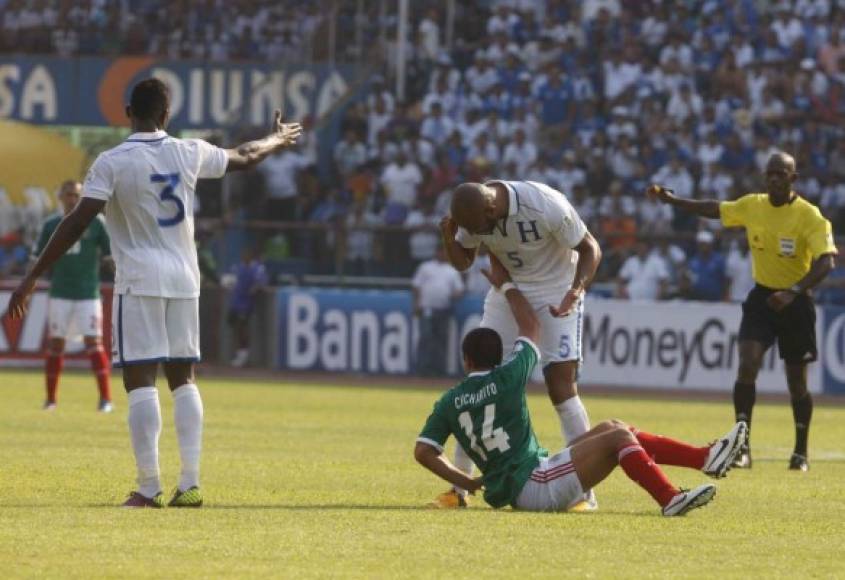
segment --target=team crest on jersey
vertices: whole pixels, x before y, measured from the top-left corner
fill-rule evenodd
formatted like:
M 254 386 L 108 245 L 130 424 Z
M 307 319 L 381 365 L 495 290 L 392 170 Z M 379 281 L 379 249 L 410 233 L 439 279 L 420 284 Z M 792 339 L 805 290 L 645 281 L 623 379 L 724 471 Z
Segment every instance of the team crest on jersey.
M 796 240 L 793 238 L 785 238 L 779 238 L 780 256 L 795 257 Z

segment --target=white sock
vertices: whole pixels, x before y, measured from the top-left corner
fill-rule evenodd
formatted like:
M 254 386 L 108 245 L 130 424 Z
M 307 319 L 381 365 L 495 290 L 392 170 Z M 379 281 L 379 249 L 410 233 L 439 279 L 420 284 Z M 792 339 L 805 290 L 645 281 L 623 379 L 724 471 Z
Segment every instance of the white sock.
M 199 486 L 199 470 L 202 440 L 203 418 L 203 406 L 199 391 L 195 384 L 184 384 L 173 391 L 174 413 L 174 420 L 176 427 L 182 467 L 178 489 L 185 491 L 192 487 Z
M 153 497 L 161 492 L 159 464 L 158 445 L 162 424 L 160 407 L 157 389 L 153 386 L 134 389 L 128 393 L 129 406 L 128 421 L 133 450 L 135 456 L 138 474 L 137 479 L 139 493 L 149 498 Z
M 561 430 L 566 446 L 570 445 L 573 440 L 585 433 L 590 429 L 589 419 L 585 408 L 579 396 L 577 395 L 560 403 L 554 407 L 558 414 L 561 425 Z
M 474 465 L 473 461 L 460 444 L 456 444 L 455 450 L 454 461 L 453 463 L 457 469 L 469 476 L 472 476 Z M 467 491 L 461 488 L 455 487 L 455 490 L 461 495 L 466 495 Z

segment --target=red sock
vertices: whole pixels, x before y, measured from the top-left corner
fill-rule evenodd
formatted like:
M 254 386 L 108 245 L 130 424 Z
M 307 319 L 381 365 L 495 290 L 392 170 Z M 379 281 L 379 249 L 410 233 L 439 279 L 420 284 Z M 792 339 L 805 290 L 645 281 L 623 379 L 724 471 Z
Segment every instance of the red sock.
M 101 400 L 111 401 L 110 388 L 110 372 L 109 363 L 106 354 L 102 348 L 98 348 L 95 350 L 88 351 L 92 369 L 96 376 Z
M 619 450 L 618 459 L 620 465 L 628 477 L 637 483 L 649 493 L 658 503 L 661 507 L 667 505 L 672 498 L 680 492 L 668 479 L 659 467 L 654 462 L 639 444 L 630 444 Z
M 46 373 L 47 402 L 52 403 L 56 403 L 56 398 L 59 378 L 63 367 L 64 358 L 62 354 L 57 355 L 48 355 L 46 359 L 45 369 Z
M 698 469 L 703 467 L 709 452 L 709 446 L 697 447 L 663 436 L 640 431 L 633 427 L 629 427 L 640 444 L 656 463 Z

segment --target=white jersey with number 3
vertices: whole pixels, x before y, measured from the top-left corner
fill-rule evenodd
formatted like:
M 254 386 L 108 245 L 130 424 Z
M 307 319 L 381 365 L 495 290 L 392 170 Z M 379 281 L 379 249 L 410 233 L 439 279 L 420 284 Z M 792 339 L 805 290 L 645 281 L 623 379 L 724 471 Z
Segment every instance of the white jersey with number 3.
M 86 176 L 81 195 L 105 201 L 106 224 L 117 269 L 115 287 L 116 293 L 171 298 L 195 298 L 199 296 L 199 273 L 194 235 L 194 194 L 198 178 L 218 178 L 224 176 L 228 161 L 225 150 L 197 139 L 184 140 L 171 137 L 164 130 L 151 133 L 135 133 L 121 144 L 99 155 Z
M 569 288 L 574 277 L 578 254 L 574 249 L 582 240 L 587 232 L 587 228 L 573 207 L 562 193 L 544 184 L 535 182 L 493 181 L 486 184 L 498 183 L 505 186 L 509 194 L 509 215 L 499 222 L 489 235 L 472 235 L 461 227 L 456 238 L 465 248 L 476 248 L 482 243 L 499 259 L 519 286 L 532 290 Z

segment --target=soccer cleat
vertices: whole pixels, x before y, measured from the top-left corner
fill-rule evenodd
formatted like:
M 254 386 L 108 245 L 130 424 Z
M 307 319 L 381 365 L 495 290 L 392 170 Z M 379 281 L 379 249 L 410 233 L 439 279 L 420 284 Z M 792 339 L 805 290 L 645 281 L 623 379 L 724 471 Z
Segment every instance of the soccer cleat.
M 159 509 L 164 507 L 164 498 L 162 493 L 160 492 L 150 499 L 136 491 L 131 491 L 126 501 L 122 504 L 121 508 L 128 508 L 132 509 L 139 508 L 152 508 Z
M 174 490 L 173 496 L 168 504 L 168 507 L 183 508 L 198 508 L 202 506 L 203 500 L 201 492 L 199 488 L 194 486 L 184 491 L 179 490 L 178 487 Z
M 739 421 L 734 426 L 726 435 L 712 444 L 702 470 L 705 474 L 715 478 L 723 478 L 732 465 L 736 457 L 740 454 L 746 440 L 748 429 L 747 424 L 743 421 Z
M 435 509 L 455 509 L 468 507 L 469 503 L 468 499 L 465 494 L 463 495 L 459 493 L 453 488 L 448 491 L 440 494 L 431 502 L 426 506 Z
M 804 472 L 809 471 L 809 466 L 806 457 L 797 453 L 793 453 L 790 459 L 789 464 L 789 470 Z
M 745 469 L 750 469 L 752 466 L 752 459 L 750 453 L 750 448 L 748 444 L 741 445 L 740 451 L 737 455 L 733 462 L 731 466 L 732 468 Z
M 47 411 L 54 411 L 56 408 L 56 403 L 54 402 L 46 401 L 43 405 L 42 410 Z
M 97 407 L 98 412 L 105 413 L 111 413 L 113 410 L 113 406 L 111 402 L 107 400 L 100 400 L 98 404 L 98 409 Z
M 598 509 L 598 503 L 594 491 L 591 489 L 585 493 L 582 499 L 578 500 L 567 508 L 567 512 L 583 513 L 597 511 Z
M 716 493 L 716 485 L 708 483 L 687 491 L 682 489 L 680 493 L 673 497 L 667 505 L 662 508 L 662 514 L 667 517 L 676 516 L 682 516 L 694 509 L 702 507 L 711 501 Z

